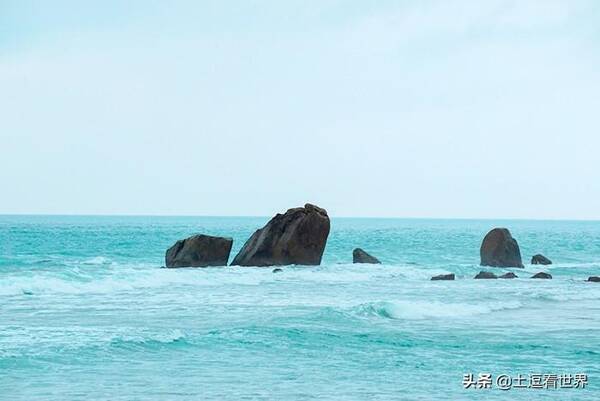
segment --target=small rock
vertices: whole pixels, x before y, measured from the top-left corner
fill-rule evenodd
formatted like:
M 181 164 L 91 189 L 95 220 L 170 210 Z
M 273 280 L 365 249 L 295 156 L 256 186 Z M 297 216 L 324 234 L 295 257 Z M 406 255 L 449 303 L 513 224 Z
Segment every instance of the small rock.
M 431 278 L 432 281 L 445 280 L 455 280 L 455 274 L 451 273 L 452 274 L 443 274 L 435 276 Z
M 552 263 L 552 261 L 547 258 L 543 255 L 539 254 L 537 254 L 532 257 L 531 262 L 532 265 L 551 265 Z
M 552 275 L 548 273 L 544 272 L 539 272 L 532 276 L 531 278 L 538 279 L 552 279 Z
M 166 267 L 170 268 L 187 267 L 226 266 L 228 261 L 233 241 L 231 238 L 218 237 L 205 235 L 197 235 L 178 241 L 166 251 L 165 259 Z
M 367 252 L 360 248 L 356 248 L 353 252 L 353 263 L 377 264 L 381 264 L 381 263 L 378 259 L 367 253 Z
M 509 272 L 504 274 L 498 277 L 501 279 L 511 279 L 518 278 L 518 277 L 515 273 L 511 272 Z
M 274 269 L 273 269 L 272 273 L 280 273 L 284 271 L 280 268 L 276 268 Z
M 590 282 L 600 282 L 600 277 L 598 276 L 590 276 L 587 281 Z
M 496 279 L 498 278 L 494 273 L 485 271 L 481 271 L 473 278 L 476 279 Z
M 480 250 L 481 266 L 504 267 L 516 267 L 523 268 L 520 250 L 517 242 L 512 236 L 508 229 L 504 228 L 493 228 L 484 238 Z

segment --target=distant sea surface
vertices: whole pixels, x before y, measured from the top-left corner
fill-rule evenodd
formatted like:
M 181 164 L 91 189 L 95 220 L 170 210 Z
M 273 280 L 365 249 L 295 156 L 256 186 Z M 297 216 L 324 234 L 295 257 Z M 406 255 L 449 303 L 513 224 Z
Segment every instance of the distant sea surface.
M 600 283 L 585 283 L 589 275 L 600 275 L 600 222 L 382 219 L 334 219 L 321 267 L 283 267 L 283 273 L 273 274 L 271 268 L 164 269 L 164 251 L 177 240 L 196 233 L 230 236 L 235 239 L 230 262 L 249 236 L 269 218 L 0 216 L 0 399 L 9 400 L 427 400 L 600 400 Z M 526 269 L 484 269 L 502 273 L 513 270 L 520 278 L 513 280 L 477 280 L 480 241 L 489 229 L 497 226 L 508 227 L 520 245 Z M 585 389 L 497 389 L 463 389 L 463 374 L 519 375 L 587 373 L 589 381 Z M 380 259 L 383 265 L 352 265 L 352 249 L 359 246 Z M 555 262 L 547 267 L 529 265 L 532 254 L 542 253 Z M 430 276 L 450 272 L 457 274 L 457 281 L 430 281 Z M 551 273 L 553 280 L 528 279 L 539 270 Z

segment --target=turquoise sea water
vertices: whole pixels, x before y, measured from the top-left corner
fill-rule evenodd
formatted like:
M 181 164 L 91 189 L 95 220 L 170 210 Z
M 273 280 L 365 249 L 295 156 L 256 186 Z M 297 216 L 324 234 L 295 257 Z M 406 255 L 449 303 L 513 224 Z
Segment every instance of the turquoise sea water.
M 269 268 L 161 269 L 165 250 L 178 239 L 197 233 L 233 236 L 234 245 L 230 262 L 249 235 L 269 218 L 0 216 L 0 400 L 474 400 L 600 400 L 600 284 L 584 282 L 591 275 L 600 275 L 600 222 L 362 219 L 334 219 L 322 267 L 285 267 L 283 273 L 273 274 Z M 472 280 L 478 270 L 480 241 L 488 230 L 496 226 L 507 226 L 520 244 L 526 269 L 511 269 L 521 278 L 514 280 Z M 519 374 L 588 374 L 586 389 L 463 389 L 464 373 Z M 351 264 L 353 247 L 362 247 L 385 262 L 380 266 Z M 527 264 L 534 253 L 543 253 L 556 263 L 546 268 Z M 431 275 L 454 271 L 456 282 L 431 282 Z M 532 280 L 527 277 L 540 270 L 551 272 L 554 280 Z

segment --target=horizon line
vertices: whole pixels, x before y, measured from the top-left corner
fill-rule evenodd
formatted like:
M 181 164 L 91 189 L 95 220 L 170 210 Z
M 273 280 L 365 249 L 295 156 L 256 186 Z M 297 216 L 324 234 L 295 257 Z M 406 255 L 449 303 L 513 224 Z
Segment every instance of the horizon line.
M 107 213 L 0 213 L 0 217 L 9 217 L 13 216 L 20 217 L 183 217 L 206 218 L 272 218 L 274 214 L 270 216 L 266 215 L 218 215 L 186 214 L 147 214 Z M 392 216 L 361 216 L 329 215 L 330 218 L 351 219 L 385 219 L 408 220 L 500 220 L 523 221 L 559 221 L 600 222 L 600 218 L 535 218 L 513 217 L 418 217 L 414 216 L 410 217 Z

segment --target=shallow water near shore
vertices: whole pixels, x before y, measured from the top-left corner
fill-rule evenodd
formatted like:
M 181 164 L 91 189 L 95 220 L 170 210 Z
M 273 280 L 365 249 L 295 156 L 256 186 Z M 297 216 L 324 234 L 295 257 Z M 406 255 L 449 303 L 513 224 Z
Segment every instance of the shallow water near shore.
M 234 243 L 230 261 L 253 231 L 267 222 L 268 218 L 176 217 L 0 216 L 0 398 L 10 400 L 227 400 L 258 399 L 295 400 L 428 400 L 436 399 L 537 400 L 600 400 L 600 284 L 584 282 L 591 275 L 600 275 L 600 222 L 382 219 L 332 218 L 332 229 L 321 267 L 284 267 L 282 273 L 273 274 L 270 268 L 163 269 L 164 251 L 178 239 L 197 233 L 232 236 Z M 479 271 L 479 245 L 486 232 L 497 225 L 509 228 L 520 245 L 526 269 L 484 269 L 502 273 L 513 270 L 520 278 L 513 280 L 472 280 Z M 588 374 L 589 382 L 585 389 L 463 390 L 463 373 L 512 374 Z M 352 248 L 361 247 L 381 260 L 383 265 L 352 265 Z M 532 266 L 527 262 L 538 252 L 555 261 L 552 266 Z M 431 275 L 455 272 L 457 281 L 429 281 Z M 529 280 L 538 270 L 552 273 L 553 280 Z

